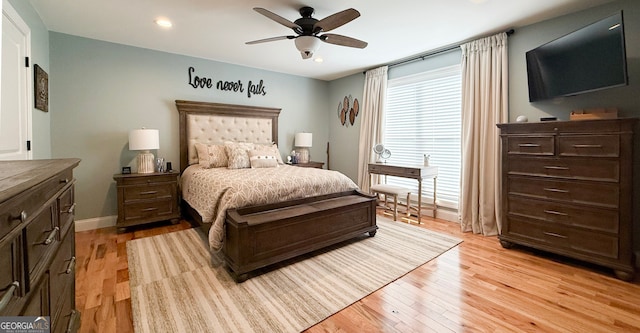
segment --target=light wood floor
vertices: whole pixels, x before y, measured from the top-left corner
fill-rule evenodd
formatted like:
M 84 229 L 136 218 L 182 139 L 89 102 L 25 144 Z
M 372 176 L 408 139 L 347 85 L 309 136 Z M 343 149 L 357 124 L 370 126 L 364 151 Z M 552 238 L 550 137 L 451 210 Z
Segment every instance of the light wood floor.
M 522 248 L 503 249 L 496 238 L 460 233 L 458 224 L 425 218 L 422 227 L 463 238 L 462 244 L 311 328 L 307 332 L 315 333 L 320 332 L 640 332 L 640 277 L 631 283 L 615 279 L 610 270 Z M 161 224 L 117 235 L 115 227 L 76 233 L 77 268 L 76 275 L 76 306 L 81 312 L 81 332 L 133 332 L 126 250 L 126 241 L 189 228 L 189 223 L 182 221 L 178 225 Z

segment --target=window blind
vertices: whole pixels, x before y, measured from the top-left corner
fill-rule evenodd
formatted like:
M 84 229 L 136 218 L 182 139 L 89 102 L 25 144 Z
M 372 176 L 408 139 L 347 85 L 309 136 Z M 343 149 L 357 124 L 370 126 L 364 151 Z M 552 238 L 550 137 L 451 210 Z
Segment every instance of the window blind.
M 384 118 L 384 145 L 393 153 L 388 162 L 406 165 L 423 165 L 423 155 L 430 155 L 430 165 L 439 167 L 436 196 L 438 205 L 458 209 L 461 159 L 461 72 L 459 64 L 410 76 L 389 80 Z M 418 183 L 412 179 L 388 176 L 386 180 L 388 184 L 398 185 L 412 189 L 413 193 L 417 193 Z M 423 195 L 428 202 L 432 199 L 433 182 L 423 180 Z

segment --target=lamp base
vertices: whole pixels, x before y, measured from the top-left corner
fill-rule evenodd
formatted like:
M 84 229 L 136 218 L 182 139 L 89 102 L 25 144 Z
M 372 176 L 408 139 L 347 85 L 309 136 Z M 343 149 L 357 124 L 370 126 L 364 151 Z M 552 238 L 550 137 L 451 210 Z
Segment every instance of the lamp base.
M 154 173 L 155 169 L 154 159 L 154 155 L 148 151 L 144 151 L 140 152 L 137 158 L 137 172 L 143 174 Z
M 309 163 L 310 161 L 310 154 L 308 149 L 306 148 L 298 148 L 298 152 L 300 153 L 300 158 L 299 163 Z

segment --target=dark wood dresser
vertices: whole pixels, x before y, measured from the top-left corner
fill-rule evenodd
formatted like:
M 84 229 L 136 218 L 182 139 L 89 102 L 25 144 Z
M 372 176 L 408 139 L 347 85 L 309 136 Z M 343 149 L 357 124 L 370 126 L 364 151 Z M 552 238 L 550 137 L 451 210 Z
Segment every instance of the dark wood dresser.
M 75 211 L 73 170 L 79 163 L 80 159 L 58 159 L 56 160 L 4 161 L 0 164 L 0 316 L 50 316 L 50 324 L 51 332 L 75 332 L 79 326 L 79 313 L 75 308 L 75 252 L 74 209 Z
M 559 121 L 549 122 L 497 124 L 501 131 L 502 153 L 502 202 L 503 226 L 499 238 L 503 247 L 508 248 L 515 243 L 559 254 L 611 268 L 617 277 L 623 280 L 632 280 L 634 274 L 632 212 L 633 131 L 637 119 L 612 119 L 607 120 Z
M 117 227 L 120 232 L 124 231 L 127 227 L 159 221 L 169 220 L 173 223 L 178 223 L 180 217 L 178 191 L 178 172 L 172 172 L 160 173 L 159 172 L 146 174 L 116 174 L 113 177 L 117 184 L 118 212 Z

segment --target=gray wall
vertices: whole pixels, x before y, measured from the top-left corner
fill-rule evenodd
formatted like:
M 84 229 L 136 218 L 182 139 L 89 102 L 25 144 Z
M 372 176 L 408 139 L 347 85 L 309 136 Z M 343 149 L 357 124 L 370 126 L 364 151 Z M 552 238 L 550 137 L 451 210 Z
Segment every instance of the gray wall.
M 361 120 L 363 116 L 362 100 L 365 75 L 359 73 L 347 77 L 330 82 L 329 87 L 329 103 L 327 115 L 329 121 L 330 141 L 330 168 L 342 172 L 357 183 L 358 179 L 358 171 L 359 137 Z M 358 114 L 353 125 L 347 120 L 343 126 L 339 117 L 339 107 L 343 102 L 344 98 L 350 96 L 353 100 L 357 99 L 360 105 Z
M 542 117 L 553 116 L 561 120 L 568 120 L 571 110 L 587 108 L 612 107 L 618 107 L 620 111 L 619 115 L 623 117 L 635 117 L 640 116 L 640 63 L 640 1 L 634 0 L 618 1 L 581 12 L 546 21 L 520 28 L 516 28 L 515 34 L 509 37 L 509 120 L 514 122 L 518 115 L 526 115 L 530 121 L 538 120 Z M 532 49 L 608 16 L 623 9 L 628 69 L 629 85 L 570 97 L 566 97 L 532 103 L 528 102 L 528 89 L 526 71 L 525 53 Z
M 55 158 L 76 157 L 83 159 L 76 171 L 76 200 L 78 204 L 77 219 L 84 219 L 117 214 L 115 184 L 112 178 L 114 173 L 119 173 L 122 166 L 134 165 L 136 153 L 128 150 L 128 132 L 132 129 L 143 127 L 160 129 L 160 148 L 155 155 L 173 162 L 178 169 L 178 115 L 174 101 L 178 99 L 274 107 L 282 108 L 279 125 L 279 145 L 283 157 L 291 151 L 294 134 L 299 131 L 313 132 L 314 144 L 311 153 L 315 160 L 325 161 L 325 149 L 328 138 L 328 120 L 324 112 L 327 108 L 328 82 L 322 81 L 144 49 L 51 32 L 50 37 L 50 102 L 52 106 L 51 135 L 52 154 Z M 196 68 L 196 75 L 211 77 L 215 80 L 242 81 L 246 86 L 248 82 L 264 80 L 267 95 L 248 98 L 246 93 L 228 92 L 212 89 L 194 88 L 188 84 L 188 69 L 191 65 Z
M 31 66 L 37 64 L 48 73 L 50 73 L 49 56 L 49 33 L 38 15 L 31 6 L 28 1 L 13 0 L 9 0 L 10 4 L 19 14 L 24 21 L 29 25 L 31 32 Z M 44 112 L 40 110 L 33 108 L 32 113 L 32 150 L 34 159 L 42 159 L 51 158 L 50 129 L 50 123 L 51 115 L 54 111 L 50 103 L 49 108 L 50 112 Z

